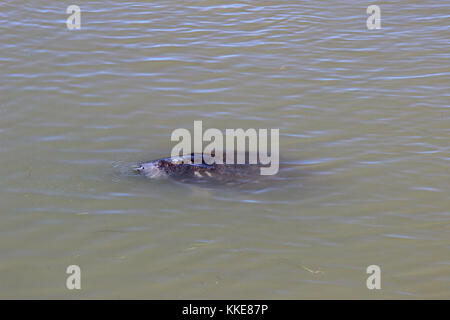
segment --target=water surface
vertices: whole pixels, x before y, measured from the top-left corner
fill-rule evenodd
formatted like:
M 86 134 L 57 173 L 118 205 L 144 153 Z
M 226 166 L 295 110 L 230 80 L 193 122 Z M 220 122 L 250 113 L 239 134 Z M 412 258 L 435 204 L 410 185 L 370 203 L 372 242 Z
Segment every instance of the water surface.
M 66 7 L 74 2 L 6 0 L 0 4 L 0 92 L 0 298 L 252 298 L 297 299 L 320 298 L 450 298 L 449 103 L 450 50 L 449 3 L 445 1 L 380 3 L 382 29 L 367 30 L 367 4 L 357 1 L 244 1 L 240 2 L 206 1 L 81 1 L 81 30 L 66 29 Z M 142 161 L 169 156 L 171 148 L 170 135 L 175 128 L 193 129 L 193 120 L 202 120 L 205 128 L 280 128 L 280 153 L 292 163 L 287 179 L 245 188 L 206 188 L 166 181 L 150 181 L 127 173 L 127 167 Z M 65 286 L 67 265 L 79 265 L 82 272 L 82 290 L 68 291 Z M 366 286 L 366 267 L 375 264 L 382 268 L 382 290 L 369 291 Z

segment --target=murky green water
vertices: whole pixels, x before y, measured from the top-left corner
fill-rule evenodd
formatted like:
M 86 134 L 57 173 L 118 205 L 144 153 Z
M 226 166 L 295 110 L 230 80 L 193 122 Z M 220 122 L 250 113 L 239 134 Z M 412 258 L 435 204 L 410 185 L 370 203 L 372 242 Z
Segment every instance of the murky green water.
M 1 2 L 0 7 L 0 298 L 345 298 L 450 298 L 450 285 L 449 114 L 450 55 L 449 2 L 441 1 L 381 3 L 381 30 L 367 30 L 367 4 L 359 1 L 254 1 L 234 2 L 212 1 L 79 1 L 2 1 Z M 150 181 L 128 174 L 126 168 L 137 162 L 167 156 L 171 149 L 170 135 L 175 128 L 192 129 L 194 120 L 202 120 L 205 128 L 280 128 L 280 154 L 292 164 L 287 177 L 251 188 L 202 188 L 165 181 Z M 66 29 L 66 7 L 72 3 L 81 6 L 81 30 Z M 65 270 L 70 265 L 80 265 L 82 290 L 67 290 Z M 381 266 L 381 290 L 366 289 L 366 269 L 370 265 Z

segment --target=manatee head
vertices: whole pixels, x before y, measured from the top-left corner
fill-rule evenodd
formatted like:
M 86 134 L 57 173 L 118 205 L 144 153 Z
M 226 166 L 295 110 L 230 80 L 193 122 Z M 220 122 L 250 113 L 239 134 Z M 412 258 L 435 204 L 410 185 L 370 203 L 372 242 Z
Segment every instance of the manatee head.
M 151 161 L 153 162 L 145 163 L 141 164 L 134 168 L 135 171 L 149 178 L 156 178 L 164 176 L 165 174 L 164 170 L 161 169 L 159 161 Z
M 194 161 L 194 154 L 189 154 L 191 155 L 187 155 L 170 157 L 152 161 L 138 165 L 134 169 L 135 171 L 144 176 L 148 178 L 157 178 L 167 176 L 171 176 L 175 177 L 180 176 L 190 175 L 194 174 L 198 177 L 199 176 L 198 169 L 208 169 L 212 170 L 214 167 L 205 163 L 195 164 Z

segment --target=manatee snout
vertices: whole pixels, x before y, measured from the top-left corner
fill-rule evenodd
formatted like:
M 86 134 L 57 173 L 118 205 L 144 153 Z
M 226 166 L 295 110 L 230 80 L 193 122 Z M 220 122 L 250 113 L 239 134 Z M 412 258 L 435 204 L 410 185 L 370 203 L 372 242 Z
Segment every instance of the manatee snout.
M 141 173 L 144 169 L 145 168 L 141 165 L 137 165 L 133 167 L 132 170 L 138 173 Z
M 154 178 L 162 175 L 162 173 L 158 166 L 158 164 L 153 162 L 148 162 L 150 163 L 146 163 L 135 166 L 133 169 L 136 173 L 141 174 L 147 177 Z

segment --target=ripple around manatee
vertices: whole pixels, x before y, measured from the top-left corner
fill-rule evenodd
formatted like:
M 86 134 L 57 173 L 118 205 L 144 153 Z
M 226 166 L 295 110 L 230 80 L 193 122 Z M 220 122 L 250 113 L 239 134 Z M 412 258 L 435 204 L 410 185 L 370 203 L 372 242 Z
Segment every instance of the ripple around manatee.
M 288 161 L 284 159 L 280 164 L 278 173 L 274 175 L 261 175 L 259 168 L 249 170 L 244 166 L 239 174 L 229 176 L 209 177 L 203 173 L 202 178 L 194 176 L 184 177 L 170 176 L 154 178 L 148 178 L 135 171 L 139 164 L 147 161 L 117 161 L 113 163 L 113 179 L 119 182 L 125 180 L 131 183 L 136 183 L 143 189 L 150 188 L 149 190 L 163 184 L 165 188 L 168 184 L 177 185 L 182 188 L 193 186 L 200 187 L 204 189 L 219 190 L 226 193 L 230 196 L 237 193 L 242 193 L 251 194 L 255 196 L 263 196 L 269 194 L 281 194 L 284 198 L 289 194 L 296 194 L 302 189 L 306 190 L 312 187 L 306 186 L 305 179 L 308 179 L 309 183 L 313 183 L 312 176 L 319 174 L 328 174 L 328 172 L 322 172 L 323 168 L 318 170 L 317 165 L 323 164 L 321 160 L 301 161 Z M 248 203 L 259 202 L 259 200 L 246 199 L 241 201 Z

